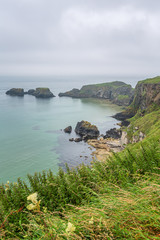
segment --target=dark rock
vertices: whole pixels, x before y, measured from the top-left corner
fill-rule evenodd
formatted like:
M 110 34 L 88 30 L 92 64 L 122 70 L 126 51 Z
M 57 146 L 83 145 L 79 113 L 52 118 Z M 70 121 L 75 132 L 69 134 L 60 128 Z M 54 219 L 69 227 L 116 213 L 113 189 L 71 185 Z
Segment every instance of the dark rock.
M 129 126 L 130 122 L 126 120 L 125 120 L 121 122 L 121 126 L 125 126 L 125 127 Z
M 82 141 L 82 138 L 75 138 L 74 140 L 75 142 L 79 142 Z
M 105 139 L 108 138 L 118 139 L 121 138 L 122 133 L 120 129 L 113 128 L 107 131 L 105 136 L 104 137 Z
M 51 92 L 49 88 L 36 88 L 34 95 L 36 98 L 50 98 L 55 97 L 53 93 Z
M 74 140 L 74 138 L 70 138 L 69 141 L 73 142 Z
M 118 120 L 123 121 L 127 119 L 132 118 L 135 114 L 135 112 L 131 110 L 132 111 L 129 110 L 127 110 L 116 114 L 113 116 L 112 117 Z
M 66 133 L 71 133 L 72 132 L 72 128 L 73 127 L 69 126 L 65 128 L 64 131 Z
M 36 90 L 32 89 L 31 89 L 29 90 L 28 90 L 27 94 L 30 95 L 36 96 L 35 95 Z
M 76 88 L 73 89 L 70 91 L 63 93 L 59 93 L 58 96 L 61 97 L 66 96 L 64 97 L 69 97 L 78 98 L 79 96 L 79 94 L 80 90 L 78 89 L 74 89 Z
M 97 138 L 99 136 L 99 132 L 98 128 L 94 125 L 90 125 L 92 124 L 86 121 L 80 121 L 82 122 L 78 122 L 75 129 L 75 132 L 81 136 L 81 137 L 85 137 L 86 141 L 88 139 Z
M 20 97 L 24 96 L 24 89 L 20 88 L 13 88 L 9 90 L 5 93 L 8 95 L 13 96 L 20 96 Z

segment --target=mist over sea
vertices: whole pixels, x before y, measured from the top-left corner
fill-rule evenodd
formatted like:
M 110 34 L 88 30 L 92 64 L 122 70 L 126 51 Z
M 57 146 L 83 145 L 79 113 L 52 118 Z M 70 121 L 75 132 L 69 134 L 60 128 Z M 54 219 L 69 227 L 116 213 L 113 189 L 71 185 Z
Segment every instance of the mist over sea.
M 110 117 L 122 109 L 120 107 L 110 104 L 103 100 L 89 99 L 75 99 L 63 97 L 59 99 L 58 93 L 76 88 L 80 88 L 84 85 L 89 84 L 107 82 L 116 80 L 125 82 L 130 84 L 134 87 L 138 80 L 142 78 L 122 78 L 101 76 L 101 77 L 96 76 L 66 77 L 24 77 L 1 76 L 0 79 L 0 182 L 12 181 L 16 181 L 18 177 L 25 179 L 27 174 L 50 169 L 56 173 L 59 167 L 67 163 L 71 166 L 75 166 L 83 162 L 87 164 L 92 160 L 91 151 L 88 145 L 83 142 L 77 143 L 73 142 L 69 142 L 69 138 L 75 137 L 74 131 L 69 135 L 65 133 L 61 130 L 70 125 L 75 128 L 77 122 L 83 120 L 89 121 L 94 124 L 99 128 L 100 132 L 104 134 L 106 130 L 116 126 L 117 120 Z M 57 97 L 50 99 L 37 99 L 32 96 L 26 95 L 23 97 L 12 97 L 5 94 L 6 91 L 13 87 L 18 88 L 24 88 L 25 91 L 38 87 L 48 87 Z

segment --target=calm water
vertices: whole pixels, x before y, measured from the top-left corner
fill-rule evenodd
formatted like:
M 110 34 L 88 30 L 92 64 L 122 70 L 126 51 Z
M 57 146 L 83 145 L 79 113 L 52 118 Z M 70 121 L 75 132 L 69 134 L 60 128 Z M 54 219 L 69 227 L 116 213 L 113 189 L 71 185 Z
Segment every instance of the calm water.
M 117 79 L 95 78 L 81 78 L 51 77 L 0 77 L 0 182 L 15 181 L 18 177 L 25 178 L 27 173 L 31 174 L 44 170 L 51 169 L 56 173 L 58 170 L 59 166 L 63 166 L 67 162 L 71 166 L 75 166 L 82 162 L 89 163 L 92 157 L 90 156 L 91 151 L 86 143 L 80 142 L 81 143 L 69 142 L 69 137 L 76 137 L 74 132 L 70 135 L 66 134 L 61 130 L 70 125 L 72 125 L 73 129 L 78 121 L 85 120 L 97 125 L 101 133 L 106 133 L 104 132 L 114 126 L 118 122 L 114 119 L 110 117 L 121 109 L 104 101 L 92 99 L 76 99 L 66 98 L 38 99 L 32 96 L 16 97 L 7 96 L 4 92 L 13 87 L 21 87 L 27 90 L 31 88 L 42 87 L 49 87 L 54 94 L 58 96 L 58 93 L 72 89 L 74 87 L 80 88 L 82 85 L 87 84 L 111 81 Z M 136 81 L 132 83 L 135 85 Z

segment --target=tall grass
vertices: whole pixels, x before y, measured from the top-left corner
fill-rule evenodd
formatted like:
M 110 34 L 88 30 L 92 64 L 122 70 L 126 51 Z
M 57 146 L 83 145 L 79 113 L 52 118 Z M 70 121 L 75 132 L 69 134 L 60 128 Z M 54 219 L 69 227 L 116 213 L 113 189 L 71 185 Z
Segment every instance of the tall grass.
M 148 144 L 148 146 L 141 146 L 141 151 L 137 152 L 126 149 L 123 153 L 116 154 L 111 158 L 103 162 L 94 161 L 91 166 L 80 165 L 75 169 L 69 169 L 67 165 L 65 173 L 61 168 L 56 176 L 54 175 L 51 170 L 47 172 L 36 173 L 32 176 L 28 174 L 29 185 L 19 179 L 18 179 L 16 184 L 11 183 L 7 185 L 3 184 L 0 187 L 0 222 L 1 222 L 0 226 L 3 230 L 7 229 L 8 232 L 12 232 L 12 226 L 20 226 L 14 229 L 14 233 L 17 236 L 21 236 L 22 226 L 23 224 L 23 232 L 28 231 L 29 217 L 29 212 L 27 209 L 27 196 L 32 193 L 36 192 L 38 193 L 38 197 L 41 201 L 41 209 L 45 208 L 49 211 L 54 212 L 54 211 L 59 212 L 59 216 L 63 219 L 63 212 L 70 209 L 70 205 L 79 206 L 88 204 L 94 200 L 99 198 L 99 194 L 108 194 L 110 190 L 107 186 L 113 184 L 122 188 L 128 188 L 128 186 L 136 184 L 138 175 L 138 179 L 148 174 L 160 174 L 160 150 L 158 142 L 153 142 Z M 95 239 L 89 237 L 85 239 Z

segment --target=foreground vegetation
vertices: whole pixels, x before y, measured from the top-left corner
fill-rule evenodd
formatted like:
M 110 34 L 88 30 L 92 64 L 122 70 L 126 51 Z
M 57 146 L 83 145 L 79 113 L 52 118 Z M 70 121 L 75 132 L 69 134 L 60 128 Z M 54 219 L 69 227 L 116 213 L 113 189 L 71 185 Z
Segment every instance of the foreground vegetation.
M 50 170 L 49 172 L 37 173 L 33 176 L 28 175 L 30 186 L 18 179 L 17 183 L 8 183 L 0 186 L 0 235 L 1 239 L 160 239 L 160 217 L 159 213 L 160 207 L 160 148 L 158 140 L 153 140 L 144 145 L 142 144 L 139 151 L 126 149 L 123 153 L 116 154 L 105 162 L 93 162 L 91 167 L 82 165 L 77 168 L 70 170 L 66 165 L 66 172 L 60 169 L 56 177 Z

